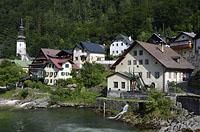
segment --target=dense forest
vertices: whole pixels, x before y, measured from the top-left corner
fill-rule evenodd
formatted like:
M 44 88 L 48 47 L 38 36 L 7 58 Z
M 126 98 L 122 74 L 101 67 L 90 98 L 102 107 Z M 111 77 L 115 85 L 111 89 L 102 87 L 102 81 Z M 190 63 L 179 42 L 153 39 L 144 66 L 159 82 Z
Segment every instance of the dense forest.
M 34 56 L 38 51 L 42 47 L 65 49 L 71 48 L 80 41 L 89 41 L 109 45 L 112 40 L 117 34 L 121 33 L 125 35 L 130 35 L 135 39 L 146 40 L 154 31 L 166 36 L 174 36 L 179 31 L 189 31 L 198 32 L 200 29 L 200 0 L 0 0 L 0 46 L 5 57 L 10 57 L 15 55 L 15 51 L 16 41 L 20 18 L 24 19 L 27 47 L 30 56 Z

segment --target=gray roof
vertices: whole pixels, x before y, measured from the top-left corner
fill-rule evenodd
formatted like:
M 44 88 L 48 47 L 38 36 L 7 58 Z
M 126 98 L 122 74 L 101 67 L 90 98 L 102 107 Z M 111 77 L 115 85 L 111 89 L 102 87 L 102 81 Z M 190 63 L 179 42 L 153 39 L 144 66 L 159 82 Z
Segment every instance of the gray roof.
M 166 42 L 166 38 L 165 38 L 162 36 L 156 33 L 152 33 L 154 34 L 147 40 L 148 43 L 161 44 L 161 43 L 168 44 Z
M 131 44 L 133 43 L 133 39 L 131 42 L 129 39 L 130 38 L 124 35 L 120 34 L 116 36 L 115 40 L 120 40 L 125 42 L 130 45 Z
M 91 53 L 97 53 L 104 54 L 105 53 L 105 49 L 103 45 L 98 44 L 89 42 L 79 42 L 81 43 L 77 44 L 77 47 L 81 49 L 83 49 Z
M 128 54 L 130 50 L 136 46 L 134 45 L 139 45 L 144 49 L 159 62 L 165 67 L 168 69 L 188 70 L 193 70 L 194 68 L 195 67 L 191 64 L 180 55 L 174 51 L 174 50 L 169 47 L 164 47 L 164 52 L 161 51 L 161 45 L 156 45 L 144 42 L 139 41 L 135 41 L 123 54 L 113 65 L 114 68 L 117 65 L 125 58 L 126 54 Z M 173 59 L 175 58 L 179 58 L 179 60 L 178 62 Z
M 193 32 L 182 32 L 183 34 L 187 34 L 185 35 L 192 37 L 193 38 L 197 35 Z
M 116 72 L 108 76 L 106 77 L 108 77 L 112 76 L 116 74 L 119 74 L 126 77 L 127 78 L 131 80 L 131 79 L 135 79 L 134 78 L 133 74 L 132 74 L 128 72 Z

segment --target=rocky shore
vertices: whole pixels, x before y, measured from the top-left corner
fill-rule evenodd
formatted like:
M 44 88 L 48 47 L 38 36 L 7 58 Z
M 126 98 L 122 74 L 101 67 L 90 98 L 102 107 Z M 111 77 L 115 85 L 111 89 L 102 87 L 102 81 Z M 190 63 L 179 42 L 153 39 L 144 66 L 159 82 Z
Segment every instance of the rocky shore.
M 51 108 L 68 107 L 93 107 L 92 105 L 86 104 L 73 103 L 61 102 L 56 103 L 58 104 L 53 104 L 53 106 L 50 102 L 50 98 L 40 98 L 42 99 L 28 100 L 12 100 L 0 99 L 0 107 L 3 106 L 12 106 L 16 108 L 30 109 L 43 108 Z
M 194 113 L 190 113 L 186 110 L 183 110 L 183 114 L 175 119 L 169 121 L 165 123 L 159 131 L 160 132 L 200 132 L 200 116 L 194 115 L 192 114 Z

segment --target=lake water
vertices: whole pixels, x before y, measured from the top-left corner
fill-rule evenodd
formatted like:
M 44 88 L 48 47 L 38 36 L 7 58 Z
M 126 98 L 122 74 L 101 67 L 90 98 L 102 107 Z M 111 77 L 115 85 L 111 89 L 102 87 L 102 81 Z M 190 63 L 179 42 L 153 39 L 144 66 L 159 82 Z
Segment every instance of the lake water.
M 109 120 L 104 118 L 100 115 L 97 114 L 91 110 L 84 109 L 64 108 L 60 108 L 58 109 L 49 109 L 27 110 L 14 110 L 10 109 L 6 110 L 0 110 L 0 132 L 137 132 L 139 131 L 133 128 L 132 128 L 126 124 L 125 123 L 113 120 Z

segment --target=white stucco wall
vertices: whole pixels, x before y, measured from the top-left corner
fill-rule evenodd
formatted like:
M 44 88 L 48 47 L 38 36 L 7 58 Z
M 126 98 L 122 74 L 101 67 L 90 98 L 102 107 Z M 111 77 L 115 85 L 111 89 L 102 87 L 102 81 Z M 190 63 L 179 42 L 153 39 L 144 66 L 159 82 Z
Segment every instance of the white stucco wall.
M 75 48 L 73 52 L 73 62 L 75 63 L 81 68 L 84 63 L 87 62 L 92 63 L 97 61 L 101 61 L 105 60 L 105 54 L 95 53 L 82 52 L 82 50 L 78 48 Z M 81 55 L 85 55 L 86 56 L 86 60 L 84 61 L 81 60 Z
M 151 85 L 154 81 L 156 89 L 157 88 L 159 88 L 159 90 L 163 90 L 163 74 L 165 70 L 165 68 L 155 59 L 147 52 L 142 48 L 138 45 L 136 45 L 126 56 L 116 67 L 115 71 L 118 72 L 118 71 L 125 72 L 125 71 L 133 73 L 131 72 L 135 72 L 134 73 L 142 72 L 142 77 L 146 85 Z M 159 72 L 160 76 L 159 78 L 155 78 L 155 72 Z M 151 77 L 149 78 L 147 78 L 147 72 L 151 72 Z M 147 59 L 149 60 L 149 64 L 147 66 L 145 63 L 145 59 Z M 133 60 L 135 60 L 137 61 L 137 65 L 133 65 Z M 139 64 L 139 60 L 143 60 L 143 65 L 141 65 Z M 139 55 L 139 51 L 141 50 L 143 51 L 143 55 Z M 133 51 L 137 51 L 137 56 L 132 55 L 134 54 Z M 131 60 L 131 65 L 128 65 L 128 60 Z
M 17 41 L 16 53 L 22 55 L 26 55 L 26 43 L 22 41 Z
M 165 74 L 165 89 L 166 87 L 165 91 L 167 92 L 168 91 L 168 87 L 169 83 L 174 82 L 174 83 L 178 83 L 183 82 L 184 74 L 183 72 L 177 71 L 166 71 Z
M 107 82 L 108 86 L 107 84 L 108 87 L 108 90 L 117 91 L 130 91 L 130 79 L 127 78 L 119 74 L 115 74 L 115 75 L 108 77 Z M 114 82 L 118 82 L 118 88 L 114 88 Z M 125 82 L 125 88 L 123 89 L 121 85 L 121 82 Z
M 44 69 L 46 74 L 45 79 L 45 81 L 49 80 L 48 81 L 47 85 L 55 85 L 57 80 L 60 79 L 67 80 L 65 79 L 72 78 L 71 74 L 72 68 L 72 64 L 68 62 L 62 64 L 62 69 L 57 69 L 53 63 L 49 62 L 49 63 Z M 70 66 L 67 68 L 65 68 L 66 63 L 67 64 Z M 52 77 L 51 74 L 51 73 L 53 73 Z M 49 67 L 50 65 L 51 63 L 51 67 Z M 64 73 L 63 75 L 61 74 Z M 52 66 L 53 64 L 53 68 Z
M 122 41 L 114 41 L 110 46 L 110 55 L 117 56 L 123 53 L 125 49 L 126 49 L 130 46 L 129 45 Z

